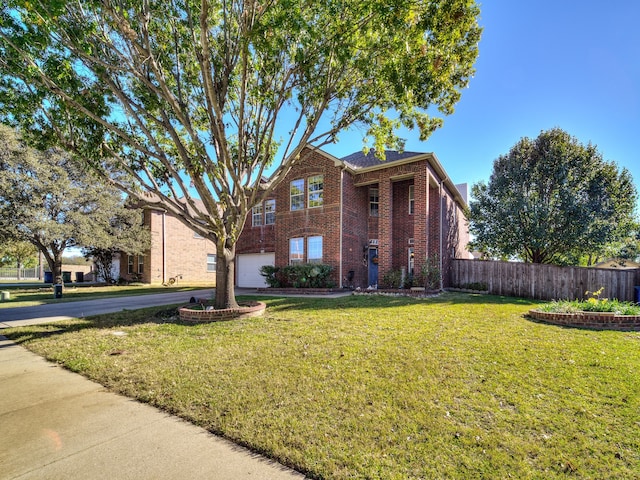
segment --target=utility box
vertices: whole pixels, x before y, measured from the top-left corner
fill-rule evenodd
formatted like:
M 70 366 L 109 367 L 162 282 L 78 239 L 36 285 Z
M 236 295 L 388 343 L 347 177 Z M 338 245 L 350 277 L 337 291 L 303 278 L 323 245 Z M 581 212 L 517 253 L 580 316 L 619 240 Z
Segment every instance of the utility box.
M 58 284 L 54 285 L 54 298 L 58 299 L 61 298 L 62 298 L 63 285 L 61 284 Z

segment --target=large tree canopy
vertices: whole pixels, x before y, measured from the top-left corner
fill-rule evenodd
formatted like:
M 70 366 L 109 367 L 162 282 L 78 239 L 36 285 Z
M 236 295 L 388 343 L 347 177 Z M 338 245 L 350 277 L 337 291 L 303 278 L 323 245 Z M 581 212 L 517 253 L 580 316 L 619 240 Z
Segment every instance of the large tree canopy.
M 607 245 L 626 236 L 634 224 L 634 212 L 637 194 L 630 173 L 625 169 L 620 170 L 615 163 L 604 161 L 594 144 L 584 145 L 561 129 L 556 128 L 541 133 L 536 139 L 523 138 L 505 155 L 500 156 L 494 163 L 493 171 L 488 184 L 481 182 L 473 186 L 469 217 L 471 233 L 475 236 L 474 247 L 499 257 L 517 257 L 532 263 L 565 263 L 568 259 L 597 254 Z
M 128 248 L 131 254 L 141 252 L 148 248 L 150 234 L 141 228 L 140 212 L 125 208 L 121 191 L 98 179 L 84 168 L 80 168 L 63 152 L 53 149 L 41 153 L 25 145 L 11 128 L 0 124 L 0 240 L 9 242 L 22 241 L 31 243 L 43 254 L 57 284 L 61 282 L 62 256 L 67 247 L 88 246 L 110 247 L 117 238 L 111 236 L 114 222 L 122 223 L 122 218 L 129 218 L 128 235 L 135 236 L 136 242 L 122 242 L 121 248 Z
M 6 0 L 0 20 L 0 107 L 5 121 L 24 124 L 37 140 L 59 141 L 98 168 L 122 171 L 130 176 L 119 187 L 146 202 L 158 204 L 200 234 L 217 243 L 217 307 L 236 306 L 233 288 L 235 245 L 250 207 L 263 200 L 302 156 L 306 145 L 320 146 L 336 141 L 339 131 L 358 124 L 378 152 L 403 146 L 395 132 L 401 127 L 417 128 L 424 139 L 443 122 L 432 113 L 450 114 L 473 73 L 480 33 L 477 20 L 480 11 L 473 0 L 337 0 L 315 1 L 283 0 L 169 0 L 155 3 L 148 0 Z M 258 188 L 258 180 L 270 166 L 274 170 L 267 188 Z M 194 198 L 203 200 L 205 211 L 197 209 Z

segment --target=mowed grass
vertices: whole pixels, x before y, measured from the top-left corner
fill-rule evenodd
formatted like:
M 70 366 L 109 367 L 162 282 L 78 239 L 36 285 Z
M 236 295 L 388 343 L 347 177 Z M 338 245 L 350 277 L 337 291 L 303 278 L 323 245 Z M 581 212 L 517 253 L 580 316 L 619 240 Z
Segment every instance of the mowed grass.
M 515 299 L 452 293 L 425 300 L 394 297 L 351 296 L 338 299 L 270 298 L 264 318 L 188 326 L 156 314 L 161 308 L 2 332 L 40 354 L 124 394 L 162 408 L 318 479 L 546 478 L 640 478 L 640 333 L 565 329 L 531 321 L 523 316 L 536 303 Z

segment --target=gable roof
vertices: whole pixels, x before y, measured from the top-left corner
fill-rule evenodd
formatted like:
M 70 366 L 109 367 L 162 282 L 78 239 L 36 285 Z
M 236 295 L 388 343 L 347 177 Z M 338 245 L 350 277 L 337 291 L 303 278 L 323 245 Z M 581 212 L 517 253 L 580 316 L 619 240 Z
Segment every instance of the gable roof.
M 448 188 L 459 205 L 463 207 L 467 206 L 466 194 L 462 195 L 458 187 L 451 180 L 434 153 L 416 152 L 402 152 L 391 150 L 385 151 L 386 160 L 380 160 L 375 157 L 375 152 L 372 148 L 366 155 L 361 150 L 338 160 L 348 169 L 355 173 L 360 173 L 367 171 L 387 168 L 396 164 L 404 162 L 409 163 L 416 161 L 426 160 L 438 176 L 441 182 Z
M 402 152 L 391 150 L 385 151 L 386 160 L 381 160 L 376 157 L 374 149 L 370 149 L 366 155 L 361 151 L 359 151 L 342 158 L 341 161 L 346 164 L 354 170 L 371 167 L 388 165 L 390 163 L 411 158 L 418 156 L 424 155 L 424 153 L 416 152 Z

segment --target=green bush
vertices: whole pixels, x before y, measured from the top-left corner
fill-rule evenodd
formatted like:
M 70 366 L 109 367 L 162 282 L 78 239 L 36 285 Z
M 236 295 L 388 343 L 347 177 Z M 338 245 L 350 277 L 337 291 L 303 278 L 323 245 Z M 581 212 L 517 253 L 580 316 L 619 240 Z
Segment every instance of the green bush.
M 269 265 L 265 265 L 260 268 L 260 273 L 265 279 L 265 281 L 269 287 L 275 288 L 282 287 L 281 282 L 279 276 L 280 269 L 281 268 Z
M 261 267 L 261 273 L 269 287 L 276 288 L 333 288 L 335 284 L 330 277 L 333 267 L 322 264 L 300 264 L 282 267 L 266 266 Z
M 402 287 L 401 283 L 402 281 L 402 274 L 401 270 L 397 269 L 398 270 L 393 270 L 389 271 L 383 276 L 381 284 L 381 288 L 386 289 L 397 289 Z

